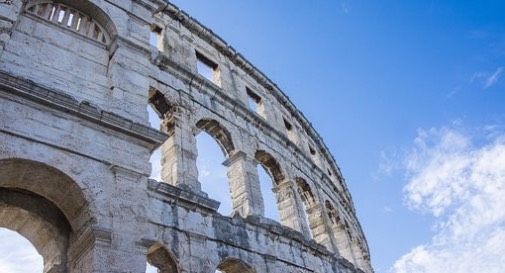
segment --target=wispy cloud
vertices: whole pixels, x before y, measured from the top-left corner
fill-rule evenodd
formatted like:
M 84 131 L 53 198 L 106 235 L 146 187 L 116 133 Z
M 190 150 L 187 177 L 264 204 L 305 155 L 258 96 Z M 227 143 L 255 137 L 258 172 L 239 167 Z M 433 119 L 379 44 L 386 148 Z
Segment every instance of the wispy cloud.
M 486 77 L 484 88 L 486 88 L 486 89 L 496 84 L 502 75 L 503 71 L 503 67 L 499 67 L 492 75 L 487 78 Z
M 385 214 L 389 214 L 393 212 L 393 209 L 389 206 L 385 206 L 384 208 L 383 206 L 383 211 Z
M 414 210 L 432 214 L 435 218 L 435 233 L 430 241 L 416 247 L 396 261 L 391 269 L 392 273 L 475 273 L 479 272 L 494 273 L 502 272 L 505 265 L 505 243 L 505 192 L 505 133 L 495 134 L 483 145 L 476 145 L 472 137 L 453 128 L 442 128 L 440 129 L 420 130 L 414 142 L 414 146 L 405 160 L 405 169 L 408 174 L 408 182 L 404 189 L 406 201 L 409 207 Z
M 389 151 L 384 150 L 380 152 L 379 168 L 376 176 L 389 176 L 394 172 L 399 170 L 402 166 L 402 159 L 404 156 L 404 152 L 406 151 L 393 151 L 389 150 Z
M 504 67 L 499 67 L 493 72 L 478 72 L 473 74 L 471 79 L 470 81 L 471 83 L 475 82 L 479 82 L 482 86 L 483 89 L 487 89 L 493 86 L 498 83 L 498 82 L 502 76 L 504 71 Z
M 350 11 L 350 6 L 347 1 L 343 0 L 340 1 L 340 5 L 342 12 L 345 12 L 343 13 L 348 14 Z

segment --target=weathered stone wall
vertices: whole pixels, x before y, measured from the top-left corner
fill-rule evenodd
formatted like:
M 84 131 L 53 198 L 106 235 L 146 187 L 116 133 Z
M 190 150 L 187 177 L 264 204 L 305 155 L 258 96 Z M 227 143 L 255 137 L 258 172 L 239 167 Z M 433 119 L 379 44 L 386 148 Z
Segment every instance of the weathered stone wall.
M 12 4 L 0 4 L 0 216 L 0 225 L 16 230 L 28 238 L 41 253 L 53 253 L 44 256 L 45 272 L 145 272 L 146 260 L 163 272 L 213 273 L 217 269 L 227 273 L 244 272 L 270 273 L 293 272 L 372 272 L 366 240 L 356 217 L 352 200 L 339 169 L 317 132 L 275 84 L 217 36 L 171 4 L 157 0 L 26 1 L 14 0 Z M 219 203 L 206 197 L 198 181 L 196 135 L 202 132 L 211 135 L 223 149 L 233 203 L 233 217 L 228 217 L 217 214 Z M 257 164 L 263 165 L 272 179 L 282 223 L 265 218 L 257 171 Z M 65 217 L 46 219 L 30 206 L 16 209 L 14 201 L 32 196 L 42 204 L 53 204 L 51 213 Z M 149 180 L 150 169 L 149 158 L 154 149 L 162 146 L 162 181 Z M 162 120 L 160 131 L 149 128 L 147 105 L 156 109 Z M 212 69 L 213 76 L 208 79 L 197 70 L 197 61 L 203 61 Z M 256 105 L 256 111 L 247 106 L 252 97 Z M 156 44 L 149 45 L 153 37 L 157 37 Z

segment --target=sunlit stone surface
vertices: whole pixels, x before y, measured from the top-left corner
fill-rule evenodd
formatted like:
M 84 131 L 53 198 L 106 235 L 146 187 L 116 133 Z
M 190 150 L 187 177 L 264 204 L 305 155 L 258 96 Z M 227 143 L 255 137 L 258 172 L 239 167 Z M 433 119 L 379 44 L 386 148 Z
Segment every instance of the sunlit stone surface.
M 224 273 L 372 272 L 368 248 L 343 177 L 332 155 L 310 123 L 275 84 L 217 36 L 176 7 L 163 1 L 15 1 L 11 4 L 0 4 L 0 195 L 0 225 L 26 238 L 42 257 L 41 271 L 45 273 L 134 272 L 174 272 L 209 273 L 218 270 Z M 20 268 L 32 262 L 13 260 Z M 199 147 L 200 136 L 206 136 L 205 145 Z M 210 173 L 217 174 L 208 182 Z

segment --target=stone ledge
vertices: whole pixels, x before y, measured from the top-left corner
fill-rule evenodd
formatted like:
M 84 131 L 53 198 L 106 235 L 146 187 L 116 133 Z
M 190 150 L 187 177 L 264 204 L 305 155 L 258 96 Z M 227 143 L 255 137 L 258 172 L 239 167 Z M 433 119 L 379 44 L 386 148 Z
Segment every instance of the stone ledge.
M 211 211 L 215 213 L 214 218 L 230 223 L 234 226 L 248 225 L 260 228 L 266 230 L 270 233 L 279 236 L 284 237 L 297 242 L 315 251 L 329 256 L 332 255 L 325 247 L 319 244 L 312 239 L 305 238 L 303 234 L 288 227 L 283 226 L 277 222 L 261 216 L 248 216 L 246 219 L 237 214 L 232 217 L 221 215 L 217 213 L 220 203 L 214 200 L 182 188 L 171 185 L 164 182 L 160 182 L 149 178 L 148 183 L 148 189 L 156 192 L 176 201 L 182 201 L 189 204 L 193 207 L 196 206 Z
M 0 71 L 0 89 L 19 96 L 74 115 L 91 121 L 97 124 L 126 134 L 131 136 L 148 142 L 154 144 L 153 149 L 157 146 L 161 145 L 169 136 L 159 131 L 146 126 L 142 124 L 137 123 L 113 113 L 101 110 L 86 101 L 80 103 L 73 97 L 63 93 L 40 86 L 32 81 L 14 76 L 3 71 Z
M 148 188 L 154 191 L 177 201 L 180 201 L 191 204 L 195 204 L 206 209 L 211 211 L 216 212 L 219 207 L 220 203 L 217 201 L 182 188 L 174 186 L 164 182 L 159 182 L 150 178 L 148 181 Z
M 331 255 L 331 252 L 321 245 L 312 239 L 308 239 L 301 233 L 295 230 L 288 227 L 284 226 L 273 220 L 264 217 L 256 216 L 249 216 L 246 218 L 240 218 L 247 223 L 252 225 L 261 227 L 265 229 L 274 234 L 291 239 L 297 241 L 306 246 L 326 255 Z

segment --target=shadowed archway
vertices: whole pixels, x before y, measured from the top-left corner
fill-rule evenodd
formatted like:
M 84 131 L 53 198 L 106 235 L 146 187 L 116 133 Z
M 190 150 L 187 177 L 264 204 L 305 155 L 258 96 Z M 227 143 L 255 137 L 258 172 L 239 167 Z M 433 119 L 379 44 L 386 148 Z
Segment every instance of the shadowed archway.
M 16 232 L 30 241 L 37 251 L 43 257 L 45 273 L 64 273 L 69 272 L 68 265 L 70 257 L 68 253 L 72 245 L 71 240 L 72 236 L 86 224 L 92 221 L 88 209 L 88 203 L 78 185 L 68 176 L 55 168 L 42 163 L 23 159 L 5 159 L 0 161 L 0 226 Z

